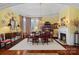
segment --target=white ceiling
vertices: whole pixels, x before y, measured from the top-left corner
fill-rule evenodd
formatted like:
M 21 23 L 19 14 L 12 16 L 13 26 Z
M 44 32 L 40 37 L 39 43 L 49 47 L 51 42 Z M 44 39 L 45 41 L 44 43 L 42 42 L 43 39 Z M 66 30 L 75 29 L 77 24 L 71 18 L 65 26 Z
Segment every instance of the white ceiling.
M 4 8 L 5 8 L 9 7 L 13 9 L 13 11 L 17 12 L 19 14 L 24 16 L 35 17 L 49 16 L 53 16 L 52 17 L 55 15 L 58 15 L 59 11 L 60 11 L 65 8 L 69 6 L 74 6 L 79 8 L 79 4 L 75 3 L 76 4 L 72 3 L 68 4 L 69 3 L 23 3 L 25 4 L 21 3 L 23 4 L 19 3 L 3 3 L 5 4 L 0 4 L 0 10 Z

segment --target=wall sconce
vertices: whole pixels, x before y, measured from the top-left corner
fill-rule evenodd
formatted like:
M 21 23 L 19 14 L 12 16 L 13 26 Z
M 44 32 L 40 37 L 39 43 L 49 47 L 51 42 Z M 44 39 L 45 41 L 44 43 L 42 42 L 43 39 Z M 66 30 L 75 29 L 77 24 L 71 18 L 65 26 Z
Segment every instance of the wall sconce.
M 17 25 L 17 27 L 20 27 L 20 25 Z
M 10 22 L 8 25 L 9 26 L 11 26 Z

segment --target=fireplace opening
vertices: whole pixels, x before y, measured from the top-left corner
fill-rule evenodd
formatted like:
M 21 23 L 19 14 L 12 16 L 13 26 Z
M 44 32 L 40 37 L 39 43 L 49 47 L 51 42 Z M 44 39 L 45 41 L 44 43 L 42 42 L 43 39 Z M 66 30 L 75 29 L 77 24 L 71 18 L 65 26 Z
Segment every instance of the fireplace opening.
M 62 33 L 60 33 L 60 41 L 63 41 L 61 42 L 66 43 L 66 34 Z

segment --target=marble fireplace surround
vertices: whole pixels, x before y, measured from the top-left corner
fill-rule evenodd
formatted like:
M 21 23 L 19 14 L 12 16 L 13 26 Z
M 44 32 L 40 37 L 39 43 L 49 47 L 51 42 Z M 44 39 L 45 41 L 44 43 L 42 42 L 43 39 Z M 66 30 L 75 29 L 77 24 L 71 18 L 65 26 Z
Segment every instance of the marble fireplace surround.
M 60 41 L 60 33 L 66 34 L 66 41 L 67 45 L 74 45 L 74 34 L 72 34 L 70 33 L 68 28 L 64 26 L 60 27 L 58 31 L 59 37 L 58 37 Z

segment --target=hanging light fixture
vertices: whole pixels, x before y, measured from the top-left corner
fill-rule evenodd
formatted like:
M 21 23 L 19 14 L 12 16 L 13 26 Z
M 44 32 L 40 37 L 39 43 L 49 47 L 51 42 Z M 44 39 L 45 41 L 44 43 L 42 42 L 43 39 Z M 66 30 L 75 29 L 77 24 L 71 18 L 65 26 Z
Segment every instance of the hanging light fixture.
M 41 7 L 42 3 L 40 3 L 40 18 L 41 16 Z
M 42 8 L 41 10 L 42 4 L 41 2 L 40 5 L 40 15 L 39 19 L 41 19 L 42 15 L 41 12 L 42 14 Z

